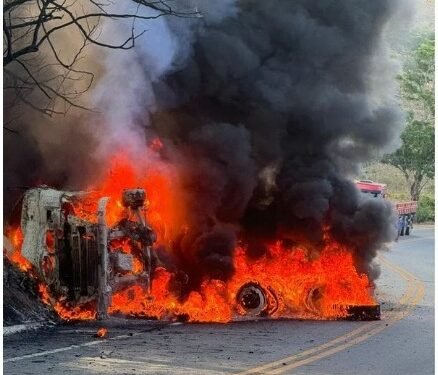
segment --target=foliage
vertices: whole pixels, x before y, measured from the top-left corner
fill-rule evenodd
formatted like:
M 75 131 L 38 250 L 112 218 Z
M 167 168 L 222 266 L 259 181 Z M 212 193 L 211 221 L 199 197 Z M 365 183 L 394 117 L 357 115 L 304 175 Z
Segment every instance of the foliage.
M 434 177 L 434 127 L 426 122 L 420 121 L 410 120 L 401 137 L 403 144 L 395 153 L 386 156 L 383 161 L 392 165 L 399 169 L 403 174 L 410 188 L 411 199 L 418 200 L 421 192 L 424 186 L 428 181 Z
M 414 51 L 412 56 L 409 56 L 404 68 L 403 72 L 399 77 L 401 89 L 404 100 L 409 102 L 408 107 L 411 111 L 417 109 L 422 110 L 417 112 L 415 117 L 420 120 L 429 121 L 433 120 L 435 103 L 434 94 L 434 60 L 435 50 L 434 45 L 435 43 L 434 34 L 426 34 Z M 416 108 L 417 105 L 421 108 Z
M 424 222 L 429 222 L 434 221 L 435 215 L 435 202 L 434 198 L 426 195 L 425 195 L 423 196 L 422 196 L 419 202 L 417 210 L 417 222 L 421 223 Z
M 434 90 L 434 34 L 426 34 L 421 40 L 406 61 L 403 73 L 399 76 L 402 99 L 407 112 L 407 125 L 401 136 L 402 145 L 395 153 L 385 156 L 382 162 L 392 165 L 402 172 L 409 187 L 411 200 L 419 200 L 421 192 L 427 182 L 434 177 Z

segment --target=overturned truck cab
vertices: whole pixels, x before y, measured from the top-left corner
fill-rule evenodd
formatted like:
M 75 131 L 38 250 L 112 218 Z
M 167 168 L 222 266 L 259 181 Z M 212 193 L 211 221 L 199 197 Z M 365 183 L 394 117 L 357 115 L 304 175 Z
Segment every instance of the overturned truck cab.
M 21 217 L 21 229 L 23 233 L 22 255 L 32 264 L 39 277 L 47 284 L 54 296 L 75 305 L 94 301 L 96 305 L 97 319 L 107 318 L 112 293 L 133 284 L 141 283 L 150 290 L 153 255 L 152 246 L 156 240 L 156 235 L 146 221 L 144 210 L 146 195 L 144 189 L 128 189 L 123 191 L 121 203 L 127 211 L 125 217 L 110 228 L 105 221 L 106 206 L 109 198 L 105 197 L 99 199 L 97 213 L 88 220 L 81 219 L 75 212 L 78 202 L 86 199 L 88 193 L 59 191 L 45 187 L 39 187 L 26 192 L 23 198 Z M 124 246 L 128 241 L 130 246 Z

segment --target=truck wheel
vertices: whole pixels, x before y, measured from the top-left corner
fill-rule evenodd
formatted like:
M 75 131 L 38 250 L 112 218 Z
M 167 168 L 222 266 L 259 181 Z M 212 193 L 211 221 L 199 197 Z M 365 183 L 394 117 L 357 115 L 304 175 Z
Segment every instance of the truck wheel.
M 405 231 L 405 235 L 409 236 L 410 234 L 410 227 L 411 226 L 407 225 Z

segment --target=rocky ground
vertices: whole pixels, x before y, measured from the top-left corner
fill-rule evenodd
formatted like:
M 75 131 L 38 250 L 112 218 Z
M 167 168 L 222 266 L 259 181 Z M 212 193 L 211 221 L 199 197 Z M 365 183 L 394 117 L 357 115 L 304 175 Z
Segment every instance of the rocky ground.
M 33 279 L 26 274 L 21 272 L 4 257 L 3 272 L 3 326 L 11 326 L 19 324 L 25 324 L 52 321 L 56 321 L 55 315 L 43 304 L 38 295 L 37 284 Z

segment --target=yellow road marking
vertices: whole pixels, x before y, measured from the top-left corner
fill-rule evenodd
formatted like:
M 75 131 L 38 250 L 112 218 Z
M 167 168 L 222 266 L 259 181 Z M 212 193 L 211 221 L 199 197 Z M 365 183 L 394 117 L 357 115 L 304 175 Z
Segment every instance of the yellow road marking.
M 391 317 L 385 321 L 375 322 L 375 327 L 356 337 L 342 344 L 303 360 L 282 367 L 265 373 L 268 374 L 280 374 L 286 371 L 291 370 L 329 356 L 336 353 L 358 344 L 379 333 L 390 326 L 394 324 L 398 321 L 409 315 L 417 303 L 420 302 L 424 295 L 424 285 L 417 283 L 417 289 L 415 289 L 412 297 L 408 299 L 405 299 L 405 303 L 410 306 L 404 310 L 399 311 L 391 315 Z
M 355 336 L 359 333 L 368 329 L 368 327 L 364 326 L 363 327 L 356 329 L 333 340 L 321 345 L 307 350 L 299 353 L 290 357 L 283 358 L 279 360 L 265 364 L 260 366 L 243 372 L 239 372 L 238 375 L 255 374 L 263 373 L 265 372 L 260 372 L 277 366 L 289 361 L 302 358 L 314 353 L 321 351 L 323 349 L 329 348 L 334 345 L 341 343 L 345 340 Z
M 312 348 L 297 354 L 253 368 L 238 374 L 280 374 L 286 371 L 291 370 L 329 356 L 362 342 L 382 331 L 410 314 L 414 308 L 424 297 L 425 289 L 424 283 L 419 280 L 413 275 L 407 271 L 392 263 L 383 256 L 379 256 L 379 260 L 387 267 L 401 276 L 407 283 L 407 289 L 400 299 L 398 303 L 401 309 L 397 311 L 390 311 L 386 313 L 386 320 L 373 322 L 338 337 L 324 344 Z

